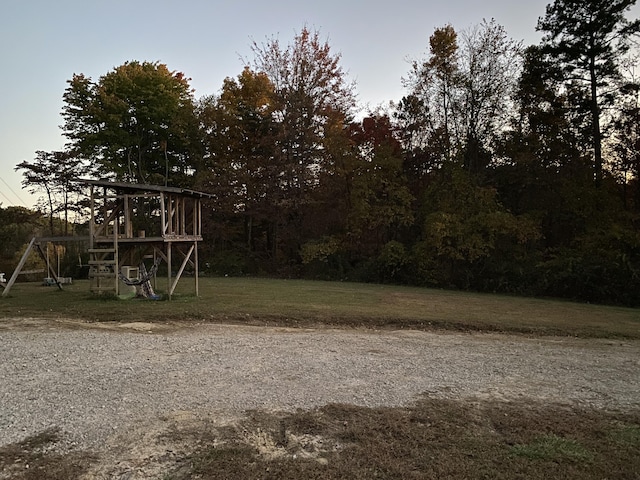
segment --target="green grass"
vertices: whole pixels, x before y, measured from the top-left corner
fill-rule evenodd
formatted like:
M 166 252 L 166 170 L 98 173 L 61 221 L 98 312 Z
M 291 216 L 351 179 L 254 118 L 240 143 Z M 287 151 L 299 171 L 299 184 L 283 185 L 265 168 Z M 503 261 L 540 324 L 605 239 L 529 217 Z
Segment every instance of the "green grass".
M 561 437 L 554 434 L 546 434 L 538 437 L 530 443 L 516 445 L 512 447 L 511 452 L 515 455 L 528 458 L 534 460 L 554 460 L 552 461 L 566 460 L 583 461 L 588 462 L 593 460 L 592 454 L 579 443 L 574 440 Z
M 627 425 L 623 424 L 618 426 L 618 428 L 613 429 L 610 433 L 611 438 L 615 441 L 624 445 L 640 450 L 640 425 Z
M 636 309 L 574 303 L 561 301 L 369 284 L 249 278 L 200 278 L 200 297 L 195 297 L 192 277 L 181 281 L 172 301 L 120 300 L 90 295 L 88 281 L 78 281 L 60 291 L 55 287 L 46 287 L 32 283 L 17 283 L 7 297 L 0 297 L 0 317 L 74 318 L 89 321 L 203 321 L 310 327 L 322 325 L 344 327 L 476 330 L 549 335 L 565 335 L 608 338 L 640 338 L 640 311 Z

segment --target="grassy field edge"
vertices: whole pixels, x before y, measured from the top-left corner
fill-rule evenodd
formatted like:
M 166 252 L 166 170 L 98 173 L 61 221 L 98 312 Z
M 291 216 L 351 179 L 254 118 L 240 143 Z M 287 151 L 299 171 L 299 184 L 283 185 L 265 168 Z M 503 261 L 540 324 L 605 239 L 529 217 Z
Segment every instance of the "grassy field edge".
M 591 338 L 640 338 L 640 313 L 637 309 L 585 304 L 562 301 L 372 284 L 254 278 L 200 278 L 199 283 L 199 297 L 194 296 L 194 279 L 182 280 L 171 301 L 127 300 L 98 297 L 90 293 L 87 281 L 78 281 L 60 290 L 34 283 L 17 283 L 8 296 L 0 298 L 0 318 L 67 318 L 93 322 L 173 322 L 190 321 L 297 327 L 317 327 L 440 330 L 517 333 L 535 335 L 555 335 Z M 162 281 L 157 289 L 162 294 Z

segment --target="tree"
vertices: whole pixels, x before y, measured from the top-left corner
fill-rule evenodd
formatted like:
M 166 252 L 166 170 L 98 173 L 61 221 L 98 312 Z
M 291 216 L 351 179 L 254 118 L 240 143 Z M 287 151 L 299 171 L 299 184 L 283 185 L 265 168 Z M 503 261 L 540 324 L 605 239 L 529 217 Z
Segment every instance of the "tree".
M 611 146 L 611 152 L 613 157 L 612 172 L 617 179 L 622 188 L 622 197 L 626 209 L 636 212 L 640 212 L 640 80 L 637 76 L 638 58 L 630 58 L 628 63 L 625 67 L 626 73 L 620 87 L 621 94 L 617 104 L 617 111 L 613 122 L 614 130 Z
M 340 64 L 341 54 L 333 54 L 329 43 L 320 41 L 319 31 L 312 32 L 305 27 L 286 48 L 282 48 L 276 38 L 264 44 L 253 43 L 253 51 L 255 56 L 254 67 L 256 71 L 265 73 L 274 86 L 277 104 L 274 116 L 280 125 L 279 153 L 284 159 L 284 187 L 299 191 L 314 184 L 318 169 L 327 168 L 324 156 L 325 150 L 323 146 L 326 132 L 332 122 L 342 122 L 347 118 L 355 104 L 354 85 L 347 82 Z
M 69 152 L 54 151 L 54 152 L 37 151 L 33 162 L 24 161 L 17 165 L 15 170 L 23 170 L 23 179 L 22 183 L 32 194 L 43 192 L 44 196 L 41 200 L 49 218 L 49 226 L 50 234 L 54 235 L 54 214 L 62 212 L 64 216 L 63 221 L 65 235 L 68 234 L 69 218 L 69 211 L 81 212 L 82 207 L 76 203 L 72 203 L 70 195 L 80 193 L 81 185 L 75 181 L 89 171 L 89 166 L 80 159 Z
M 342 141 L 331 142 L 329 146 L 337 162 L 336 168 L 327 178 L 321 177 L 322 181 L 316 191 L 319 200 L 312 222 L 320 226 L 312 237 L 302 248 L 303 262 L 313 267 L 322 263 L 333 264 L 334 272 L 325 270 L 324 274 L 338 274 L 342 279 L 348 271 L 361 265 L 377 265 L 376 259 L 384 255 L 385 247 L 391 243 L 403 249 L 404 232 L 413 224 L 412 203 L 414 199 L 410 193 L 402 167 L 402 150 L 388 114 L 373 113 L 359 122 L 352 122 L 347 129 L 348 137 L 339 137 Z M 370 281 L 390 280 L 380 271 L 381 277 L 376 277 L 374 272 L 368 272 L 361 278 Z
M 404 99 L 402 105 L 408 114 L 412 102 L 419 102 L 421 108 L 424 125 L 428 131 L 426 141 L 431 144 L 436 144 L 436 150 L 441 158 L 439 163 L 452 161 L 452 148 L 459 149 L 460 145 L 456 143 L 460 136 L 459 116 L 457 110 L 456 87 L 460 83 L 458 34 L 451 25 L 447 25 L 434 31 L 429 40 L 431 56 L 425 61 L 414 62 L 410 76 L 404 83 L 413 90 L 411 96 L 414 100 L 408 98 Z
M 36 235 L 39 230 L 44 227 L 42 215 L 38 212 L 30 210 L 26 208 L 17 206 L 11 206 L 4 208 L 0 205 L 0 272 L 11 272 L 15 267 L 26 245 L 32 237 Z
M 629 38 L 640 31 L 640 20 L 628 21 L 624 15 L 635 4 L 635 0 L 555 0 L 552 4 L 548 5 L 545 16 L 539 19 L 537 30 L 544 32 L 543 45 L 545 51 L 561 64 L 564 81 L 582 89 L 587 100 L 590 115 L 594 178 L 596 186 L 600 186 L 603 178 L 602 138 L 602 118 L 604 106 L 610 104 L 616 93 L 613 81 L 620 76 L 619 63 L 621 56 L 630 49 Z
M 227 237 L 242 246 L 244 255 L 271 253 L 272 249 L 271 241 L 263 241 L 263 235 L 271 236 L 270 230 L 277 224 L 278 215 L 277 206 L 280 198 L 278 174 L 280 170 L 275 162 L 275 139 L 273 114 L 275 101 L 273 85 L 264 73 L 257 73 L 246 67 L 237 78 L 225 78 L 220 96 L 205 98 L 199 106 L 199 116 L 205 142 L 205 154 L 198 175 L 198 186 L 216 195 L 216 216 L 219 222 L 224 220 L 226 228 L 218 223 L 212 234 L 212 238 L 219 238 L 226 232 Z
M 189 79 L 182 73 L 169 70 L 165 64 L 133 61 L 119 66 L 99 79 L 97 83 L 81 74 L 73 76 L 64 94 L 63 118 L 64 122 L 62 129 L 69 142 L 68 149 L 97 163 L 101 174 L 112 175 L 121 180 L 144 182 L 185 183 L 192 172 L 197 139 L 197 124 L 195 118 L 192 91 L 189 85 Z
M 274 240 L 286 258 L 295 259 L 305 238 L 305 215 L 314 201 L 315 192 L 319 187 L 321 177 L 326 178 L 336 167 L 336 160 L 328 147 L 332 136 L 345 136 L 345 128 L 355 103 L 354 85 L 348 82 L 340 64 L 341 54 L 334 54 L 328 42 L 322 41 L 317 31 L 312 32 L 305 27 L 294 37 L 293 42 L 283 48 L 277 39 L 272 39 L 263 44 L 254 43 L 252 47 L 254 55 L 253 70 L 265 74 L 273 85 L 275 102 L 272 117 L 275 122 L 275 149 L 272 163 L 278 170 L 272 178 L 277 181 L 280 197 L 278 205 L 280 219 Z
M 459 166 L 451 172 L 450 177 L 437 179 L 427 190 L 422 205 L 422 238 L 414 247 L 417 280 L 433 286 L 489 290 L 497 289 L 512 291 L 523 283 L 523 271 L 526 266 L 529 247 L 541 237 L 536 220 L 525 216 L 512 214 L 500 202 L 495 188 L 476 185 L 471 173 Z
M 520 69 L 521 45 L 508 37 L 504 28 L 491 19 L 463 32 L 461 54 L 462 85 L 460 109 L 464 118 L 463 122 L 464 148 L 463 164 L 466 169 L 474 174 L 481 172 L 490 162 L 490 155 L 495 137 L 507 125 L 513 111 L 512 99 Z
M 498 153 L 501 160 L 492 170 L 494 183 L 500 190 L 501 198 L 509 210 L 516 213 L 534 212 L 538 215 L 554 214 L 561 210 L 562 194 L 570 184 L 591 184 L 589 176 L 591 170 L 586 159 L 587 154 L 580 140 L 579 128 L 582 124 L 573 114 L 568 95 L 558 80 L 557 67 L 536 45 L 525 49 L 523 67 L 516 93 L 516 111 L 510 126 L 501 134 L 501 145 Z M 571 229 L 565 228 L 567 234 Z
M 457 34 L 450 24 L 441 29 L 437 29 L 431 37 L 429 42 L 432 54 L 428 66 L 433 72 L 435 78 L 437 103 L 441 119 L 447 161 L 451 159 L 451 122 L 455 120 L 453 108 L 454 109 L 453 89 L 458 75 L 458 51 Z M 457 129 L 455 122 L 452 126 Z
M 478 174 L 489 161 L 489 154 L 494 135 L 504 127 L 511 109 L 511 100 L 519 67 L 520 45 L 506 37 L 505 29 L 491 20 L 457 34 L 451 25 L 436 29 L 429 40 L 430 56 L 425 60 L 414 62 L 408 78 L 404 81 L 411 93 L 400 103 L 398 117 L 410 133 L 414 155 L 417 147 L 422 154 L 417 156 L 428 163 L 421 169 L 426 172 L 441 168 L 443 164 L 454 162 L 464 165 L 466 169 Z
M 540 46 L 531 46 L 525 52 L 523 70 L 516 95 L 518 111 L 511 128 L 505 131 L 501 161 L 492 168 L 490 181 L 497 189 L 500 201 L 508 211 L 537 223 L 540 237 L 535 243 L 535 251 L 519 259 L 516 267 L 527 274 L 520 276 L 520 284 L 539 294 L 549 294 L 589 301 L 636 302 L 637 264 L 637 237 L 631 216 L 624 212 L 614 177 L 607 177 L 600 187 L 595 184 L 590 138 L 585 138 L 585 131 L 589 131 L 590 120 L 577 105 L 576 99 L 582 99 L 585 89 L 565 81 L 563 67 Z M 637 139 L 634 123 L 634 88 L 627 84 L 628 101 L 618 118 L 616 143 L 611 151 L 620 160 L 619 169 L 628 169 L 630 179 Z
M 413 222 L 412 203 L 414 199 L 408 189 L 402 169 L 402 160 L 401 147 L 395 136 L 390 120 L 386 115 L 368 116 L 359 124 L 353 124 L 350 128 L 350 136 L 353 141 L 356 161 L 352 175 L 349 201 L 348 232 L 363 255 L 377 254 L 385 243 L 391 240 L 397 240 L 400 229 L 410 226 Z

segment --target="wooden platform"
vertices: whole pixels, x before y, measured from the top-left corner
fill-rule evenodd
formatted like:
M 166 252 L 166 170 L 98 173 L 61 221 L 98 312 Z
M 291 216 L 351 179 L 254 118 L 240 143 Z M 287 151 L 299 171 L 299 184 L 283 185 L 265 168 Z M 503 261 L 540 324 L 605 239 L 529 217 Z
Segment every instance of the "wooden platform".
M 89 245 L 91 290 L 97 293 L 111 292 L 118 295 L 120 287 L 118 278 L 122 267 L 137 267 L 146 259 L 163 259 L 167 268 L 167 295 L 171 297 L 185 269 L 189 267 L 193 269 L 195 292 L 198 296 L 198 242 L 202 241 L 201 200 L 212 196 L 205 193 L 179 188 L 105 181 L 83 180 L 91 188 L 90 199 Z M 176 257 L 181 262 L 175 277 L 172 276 Z

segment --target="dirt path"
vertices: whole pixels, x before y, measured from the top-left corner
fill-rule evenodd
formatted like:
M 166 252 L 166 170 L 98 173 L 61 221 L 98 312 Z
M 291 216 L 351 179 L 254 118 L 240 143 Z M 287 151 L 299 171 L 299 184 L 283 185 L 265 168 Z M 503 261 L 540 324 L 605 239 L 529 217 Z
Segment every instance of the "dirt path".
M 66 448 L 127 450 L 132 458 L 153 457 L 158 434 L 170 426 L 203 421 L 218 425 L 238 417 L 247 409 L 286 410 L 304 409 L 336 402 L 368 406 L 396 406 L 409 404 L 423 394 L 440 398 L 475 398 L 509 400 L 525 398 L 617 410 L 640 408 L 640 342 L 562 338 L 531 338 L 510 335 L 439 333 L 409 331 L 307 330 L 219 325 L 85 324 L 74 322 L 1 319 L 0 324 L 0 446 L 55 426 L 65 432 Z

